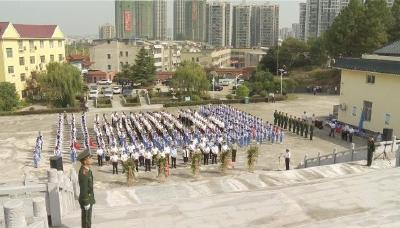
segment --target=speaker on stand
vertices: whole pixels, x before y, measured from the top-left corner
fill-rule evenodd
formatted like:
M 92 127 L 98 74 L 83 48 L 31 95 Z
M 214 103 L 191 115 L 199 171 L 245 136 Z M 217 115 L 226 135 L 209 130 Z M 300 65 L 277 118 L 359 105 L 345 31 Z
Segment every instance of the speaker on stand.
M 391 141 L 393 136 L 393 129 L 385 128 L 383 130 L 382 140 L 385 141 Z
M 58 170 L 59 171 L 63 171 L 63 166 L 62 157 L 60 156 L 61 157 L 56 156 L 52 156 L 51 158 L 50 156 L 50 168 L 54 168 Z

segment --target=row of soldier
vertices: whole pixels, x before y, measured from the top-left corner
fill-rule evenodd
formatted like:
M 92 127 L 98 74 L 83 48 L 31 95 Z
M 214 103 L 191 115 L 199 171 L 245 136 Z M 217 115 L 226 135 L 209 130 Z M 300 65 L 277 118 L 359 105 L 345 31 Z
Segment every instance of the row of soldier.
M 280 112 L 279 113 L 276 109 L 273 115 L 274 119 L 274 125 L 276 125 L 282 128 L 283 129 L 287 130 L 301 136 L 301 137 L 308 138 L 308 135 L 310 140 L 313 140 L 314 130 L 315 115 L 312 116 L 311 119 L 307 117 L 307 113 L 305 111 L 302 117 L 291 116 L 293 115 L 288 116 L 288 113 Z

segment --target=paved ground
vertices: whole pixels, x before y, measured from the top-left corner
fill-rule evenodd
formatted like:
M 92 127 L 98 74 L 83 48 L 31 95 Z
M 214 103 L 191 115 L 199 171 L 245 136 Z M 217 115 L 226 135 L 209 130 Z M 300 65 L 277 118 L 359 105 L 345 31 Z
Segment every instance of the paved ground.
M 0 122 L 3 126 L 0 130 L 0 147 L 2 151 L 0 155 L 0 159 L 8 162 L 0 163 L 0 170 L 13 170 L 13 172 L 0 172 L 1 182 L 17 181 L 21 181 L 24 173 L 24 171 L 34 176 L 45 176 L 46 169 L 49 167 L 49 158 L 52 154 L 52 148 L 54 148 L 57 115 L 53 114 L 51 115 L 39 115 L 4 117 L 0 117 Z M 335 147 L 339 151 L 351 147 L 348 143 L 344 142 L 337 138 L 333 139 L 327 137 L 327 131 L 317 131 L 315 139 L 311 141 L 292 134 L 288 133 L 284 144 L 265 144 L 260 147 L 261 153 L 256 169 L 274 170 L 283 168 L 283 160 L 279 163 L 279 156 L 283 153 L 286 148 L 290 148 L 292 152 L 292 166 L 296 166 L 304 159 L 305 153 L 309 156 L 315 156 L 319 153 L 324 154 L 331 153 Z M 318 116 L 328 116 L 332 109 L 332 105 L 338 103 L 338 97 L 328 96 L 319 96 L 299 95 L 298 99 L 279 103 L 235 104 L 238 108 L 261 117 L 266 120 L 271 121 L 273 112 L 276 109 L 295 114 L 299 114 L 306 110 L 309 114 L 313 112 Z M 99 169 L 95 168 L 97 185 L 104 188 L 124 185 L 125 178 L 122 174 L 117 177 L 111 174 L 112 166 L 106 166 Z M 32 154 L 35 142 L 38 131 L 42 131 L 45 140 L 44 151 L 41 168 L 37 169 L 33 168 Z M 95 113 L 109 113 L 112 111 L 137 111 L 145 109 L 154 110 L 158 110 L 162 108 L 159 104 L 139 107 L 114 109 L 91 109 L 88 115 L 88 130 L 92 132 L 92 123 Z M 173 171 L 171 178 L 177 180 L 191 177 L 190 169 L 185 167 L 178 161 L 178 169 Z M 245 149 L 238 152 L 238 161 L 232 175 L 240 174 L 246 170 L 245 161 Z M 154 181 L 156 174 L 155 172 L 147 173 L 139 172 L 140 178 L 140 184 L 147 184 Z M 69 131 L 66 129 L 64 143 L 65 153 L 64 158 L 65 162 L 64 165 L 67 170 L 70 167 L 68 151 Z M 221 175 L 211 171 L 207 174 L 211 177 Z M 357 146 L 364 145 L 364 141 L 356 139 Z M 177 108 L 168 108 L 167 110 L 173 112 L 177 112 Z M 78 122 L 78 129 L 80 132 L 80 125 Z M 211 166 L 210 170 L 216 169 Z
M 94 227 L 100 227 L 208 227 L 400 227 L 400 208 L 399 187 L 400 176 L 398 167 L 381 170 L 366 168 L 357 164 L 349 165 L 341 165 L 313 168 L 302 170 L 293 170 L 279 174 L 261 171 L 251 175 L 246 175 L 233 178 L 218 178 L 214 180 L 202 180 L 181 184 L 168 184 L 151 186 L 109 190 L 96 193 L 98 199 L 94 211 Z M 79 212 L 67 216 L 64 221 L 66 227 L 79 227 Z

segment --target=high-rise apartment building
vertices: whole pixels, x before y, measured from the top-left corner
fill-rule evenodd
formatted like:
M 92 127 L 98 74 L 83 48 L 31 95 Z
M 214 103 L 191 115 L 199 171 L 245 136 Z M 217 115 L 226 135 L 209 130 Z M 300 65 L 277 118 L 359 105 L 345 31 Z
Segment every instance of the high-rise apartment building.
M 279 34 L 279 5 L 261 5 L 260 8 L 260 45 L 263 47 L 269 47 L 274 46 L 278 44 Z
M 299 39 L 305 41 L 305 36 L 306 14 L 307 4 L 305 3 L 299 3 L 299 9 L 300 7 L 299 16 L 299 27 L 300 31 L 298 40 Z
M 99 39 L 110 39 L 115 38 L 115 27 L 112 25 L 108 23 L 99 27 Z
M 234 25 L 233 32 L 234 42 L 235 40 L 234 47 L 237 48 L 250 48 L 251 46 L 251 27 L 252 7 L 249 5 L 238 5 L 233 7 L 234 15 L 233 21 L 234 20 L 233 26 Z
M 116 37 L 123 39 L 141 38 L 152 39 L 166 39 L 166 22 L 167 24 L 166 0 L 115 0 L 115 23 Z
M 227 18 L 226 17 L 226 8 L 228 4 L 224 2 L 211 2 L 209 3 L 208 12 L 208 43 L 213 46 L 218 47 L 222 47 L 226 46 L 226 34 L 227 36 L 226 22 Z
M 167 4 L 166 0 L 153 0 L 153 16 L 154 20 L 153 25 L 153 38 L 159 40 L 164 40 L 166 37 L 167 16 Z
M 179 40 L 187 40 L 200 41 L 202 42 L 206 40 L 206 0 L 174 0 L 174 39 Z
M 294 38 L 299 39 L 300 39 L 300 24 L 298 23 L 293 23 L 292 26 L 292 34 Z

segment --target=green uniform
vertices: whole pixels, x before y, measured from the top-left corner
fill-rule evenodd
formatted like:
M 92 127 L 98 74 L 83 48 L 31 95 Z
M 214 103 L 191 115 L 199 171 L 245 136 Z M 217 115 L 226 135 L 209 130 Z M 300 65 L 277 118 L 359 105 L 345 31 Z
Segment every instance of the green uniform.
M 292 122 L 293 120 L 291 116 L 288 121 L 289 127 L 289 133 L 291 131 L 292 127 Z
M 301 124 L 300 120 L 296 120 L 296 134 L 299 135 L 300 131 L 300 124 Z
M 278 115 L 277 126 L 280 126 L 281 122 L 281 115 L 279 112 Z
M 375 145 L 374 141 L 369 140 L 367 146 L 367 166 L 371 166 L 372 164 L 373 156 L 374 151 L 375 153 Z
M 80 189 L 79 202 L 81 209 L 82 223 L 82 228 L 90 228 L 91 226 L 92 208 L 95 203 L 95 201 L 93 189 L 93 175 L 91 170 L 90 169 L 88 170 L 82 166 L 81 166 L 78 177 Z M 87 210 L 83 207 L 87 205 L 90 205 L 90 208 Z
M 310 140 L 314 139 L 313 138 L 313 135 L 314 127 L 312 123 L 310 126 Z
M 284 124 L 283 128 L 286 129 L 287 129 L 288 122 L 288 118 L 287 114 L 284 118 Z
M 292 121 L 293 127 L 293 133 L 296 133 L 296 128 L 297 124 L 295 123 L 297 123 L 297 119 L 295 117 Z
M 306 122 L 305 121 L 304 126 L 305 133 L 304 137 L 307 138 L 308 138 L 309 126 L 310 125 Z
M 274 125 L 278 124 L 277 123 L 278 113 L 275 111 L 273 115 L 274 117 Z
M 305 123 L 306 122 L 302 121 L 300 123 L 300 132 L 301 134 L 299 135 L 303 136 L 304 134 L 304 129 Z

